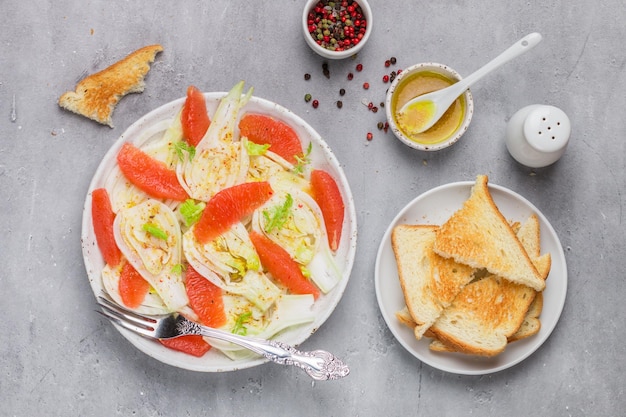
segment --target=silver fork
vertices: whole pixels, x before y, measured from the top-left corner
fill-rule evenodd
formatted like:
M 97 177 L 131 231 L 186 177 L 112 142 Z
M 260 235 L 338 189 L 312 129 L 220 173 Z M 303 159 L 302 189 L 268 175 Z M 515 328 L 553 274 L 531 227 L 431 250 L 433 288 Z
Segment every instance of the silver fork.
M 207 327 L 188 320 L 179 314 L 152 316 L 144 316 L 126 309 L 104 296 L 97 296 L 98 303 L 101 308 L 98 312 L 113 322 L 124 328 L 151 339 L 167 339 L 185 335 L 200 335 L 233 343 L 250 350 L 277 364 L 286 365 L 293 365 L 304 370 L 311 377 L 316 380 L 334 380 L 342 378 L 349 374 L 349 368 L 339 359 L 327 351 L 319 350 L 308 352 L 299 351 L 292 346 L 279 341 L 262 339 L 238 335 L 212 328 Z

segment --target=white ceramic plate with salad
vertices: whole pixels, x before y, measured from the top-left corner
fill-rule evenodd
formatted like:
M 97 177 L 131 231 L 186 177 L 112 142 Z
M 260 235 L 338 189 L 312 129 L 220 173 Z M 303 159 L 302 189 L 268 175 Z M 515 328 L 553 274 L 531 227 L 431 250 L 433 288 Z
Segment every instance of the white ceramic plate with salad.
M 328 293 L 322 293 L 310 308 L 312 316 L 309 322 L 282 330 L 274 338 L 296 346 L 306 341 L 329 317 L 341 299 L 349 279 L 356 251 L 357 229 L 355 209 L 350 187 L 337 159 L 328 145 L 313 128 L 302 119 L 289 110 L 277 104 L 264 99 L 252 96 L 240 109 L 238 117 L 248 112 L 261 113 L 269 115 L 290 125 L 298 134 L 304 150 L 310 149 L 307 166 L 311 169 L 322 169 L 331 174 L 338 186 L 345 206 L 343 226 L 339 246 L 333 253 L 333 258 L 338 274 L 338 282 Z M 100 164 L 91 182 L 84 207 L 81 239 L 84 261 L 92 290 L 96 296 L 105 291 L 102 276 L 102 272 L 106 265 L 98 246 L 93 228 L 91 194 L 93 190 L 107 186 L 118 167 L 116 158 L 125 142 L 129 142 L 140 148 L 150 145 L 151 141 L 157 140 L 178 115 L 185 101 L 184 97 L 157 108 L 138 120 L 125 131 L 107 153 Z M 247 355 L 228 357 L 217 349 L 213 348 L 201 357 L 196 357 L 167 348 L 156 342 L 137 335 L 125 329 L 117 327 L 124 337 L 136 347 L 153 358 L 170 365 L 189 370 L 205 372 L 222 372 L 252 367 L 267 362 L 264 358 Z M 209 116 L 213 116 L 221 100 L 227 92 L 204 93 Z M 312 342 L 306 349 L 324 348 Z
M 404 298 L 400 285 L 395 258 L 391 244 L 391 232 L 397 224 L 442 224 L 457 210 L 461 207 L 470 194 L 474 181 L 452 183 L 434 188 L 420 195 L 405 206 L 392 221 L 384 235 L 377 254 L 375 269 L 375 284 L 377 299 L 382 315 L 393 335 L 407 351 L 423 362 L 437 369 L 452 373 L 470 375 L 483 375 L 503 370 L 515 365 L 527 358 L 545 342 L 557 324 L 565 302 L 567 287 L 567 269 L 563 249 L 555 231 L 546 218 L 535 206 L 522 196 L 502 186 L 489 184 L 489 189 L 495 203 L 506 218 L 512 221 L 524 222 L 532 213 L 536 213 L 540 221 L 541 239 L 541 253 L 551 252 L 552 262 L 551 270 L 545 284 L 543 310 L 540 317 L 541 328 L 538 334 L 509 344 L 504 352 L 492 358 L 471 356 L 458 353 L 433 352 L 429 348 L 430 339 L 425 337 L 420 340 L 415 338 L 412 330 L 398 321 L 394 314 L 405 306 Z

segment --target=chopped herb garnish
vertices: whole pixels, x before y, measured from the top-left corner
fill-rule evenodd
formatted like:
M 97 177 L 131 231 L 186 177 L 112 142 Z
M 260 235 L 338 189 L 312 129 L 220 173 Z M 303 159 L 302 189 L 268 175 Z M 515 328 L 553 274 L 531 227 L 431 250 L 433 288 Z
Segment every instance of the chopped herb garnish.
M 203 203 L 197 203 L 192 199 L 188 199 L 182 203 L 179 208 L 179 211 L 183 219 L 186 226 L 189 227 L 199 220 L 203 211 L 205 204 Z
M 142 228 L 145 231 L 149 234 L 159 239 L 166 240 L 167 240 L 168 236 L 167 233 L 160 228 L 156 225 L 152 223 L 145 223 Z
M 231 273 L 231 280 L 235 282 L 240 282 L 243 278 L 246 272 L 246 259 L 238 256 L 231 255 L 230 260 L 225 262 L 227 266 L 232 268 L 236 271 Z
M 308 263 L 310 259 L 312 259 L 315 253 L 314 252 L 310 246 L 303 242 L 303 243 L 296 248 L 295 255 L 295 259 L 300 260 L 307 261 L 302 263 Z M 304 268 L 302 265 L 300 269 Z
M 245 142 L 245 146 L 248 154 L 252 156 L 257 156 L 264 155 L 270 147 L 270 145 L 268 144 L 257 144 L 251 141 L 247 140 Z
M 268 233 L 276 229 L 280 230 L 288 220 L 291 212 L 291 208 L 293 204 L 293 199 L 291 194 L 287 194 L 286 198 L 283 204 L 275 206 L 263 211 L 263 215 L 266 221 L 265 226 L 265 231 Z
M 311 278 L 311 271 L 303 265 L 300 265 L 300 269 L 303 275 L 307 278 Z
M 181 161 L 184 160 L 184 153 L 182 152 L 187 152 L 189 156 L 189 160 L 192 160 L 195 155 L 196 149 L 194 146 L 188 144 L 187 142 L 183 141 L 178 141 L 173 144 L 174 150 Z
M 312 142 L 309 142 L 309 144 L 306 151 L 302 156 L 298 155 L 295 156 L 297 162 L 294 167 L 293 172 L 297 174 L 299 174 L 303 172 L 304 171 L 304 167 L 311 162 L 310 157 L 310 156 L 312 149 Z
M 237 317 L 235 325 L 233 327 L 231 332 L 235 334 L 244 335 L 244 337 L 247 333 L 247 328 L 243 325 L 246 323 L 251 319 L 252 313 L 249 311 L 241 314 Z
M 181 275 L 184 270 L 185 270 L 185 266 L 181 263 L 180 263 L 173 266 L 171 271 L 172 273 L 177 275 Z

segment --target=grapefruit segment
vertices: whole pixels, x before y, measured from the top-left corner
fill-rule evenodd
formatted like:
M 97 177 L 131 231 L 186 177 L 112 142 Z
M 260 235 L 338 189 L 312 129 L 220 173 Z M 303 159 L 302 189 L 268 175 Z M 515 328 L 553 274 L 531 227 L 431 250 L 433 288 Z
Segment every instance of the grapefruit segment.
M 130 263 L 126 262 L 122 268 L 120 276 L 118 291 L 119 291 L 122 301 L 128 308 L 138 308 L 142 303 L 150 288 L 150 284 L 142 277 Z
M 154 198 L 171 199 L 178 201 L 185 201 L 188 197 L 187 193 L 183 188 L 178 181 L 175 171 L 168 168 L 166 164 L 153 158 L 135 146 L 127 142 L 128 143 L 124 143 L 117 156 L 118 166 L 126 178 L 134 185 Z
M 245 113 L 241 119 L 239 125 L 241 136 L 247 137 L 249 141 L 259 144 L 270 144 L 269 150 L 277 154 L 292 164 L 297 163 L 296 156 L 303 154 L 302 146 L 299 137 L 293 128 L 284 122 L 263 114 L 253 113 Z
M 224 309 L 224 304 L 222 296 L 222 290 L 205 278 L 189 265 L 186 274 L 186 289 L 191 307 L 198 316 L 200 323 L 206 326 L 217 328 L 222 326 L 228 321 Z
M 103 188 L 92 190 L 92 219 L 94 231 L 97 243 L 105 261 L 111 268 L 116 267 L 122 261 L 122 254 L 115 241 L 113 229 L 113 225 L 115 217 L 107 190 Z
M 327 172 L 323 170 L 317 169 L 312 171 L 311 176 L 311 187 L 313 196 L 320 208 L 322 212 L 327 232 L 329 245 L 331 250 L 336 251 L 340 243 L 343 225 L 344 215 L 344 203 L 339 188 L 333 177 Z
M 200 90 L 194 86 L 188 86 L 186 100 L 181 113 L 181 119 L 183 135 L 188 144 L 195 146 L 202 140 L 210 124 L 210 119 L 207 112 L 206 101 L 204 96 Z
M 268 181 L 252 182 L 239 184 L 222 190 L 213 196 L 207 203 L 199 220 L 194 227 L 194 234 L 199 243 L 203 244 L 212 240 L 221 234 L 229 230 L 231 226 L 264 204 L 272 195 L 273 191 Z
M 186 335 L 170 339 L 161 339 L 159 340 L 161 344 L 171 349 L 179 351 L 196 357 L 200 357 L 210 350 L 211 346 L 199 335 Z
M 312 294 L 315 300 L 319 297 L 320 293 L 319 289 L 304 276 L 298 264 L 291 257 L 287 251 L 264 235 L 253 231 L 250 234 L 250 238 L 259 256 L 261 263 L 264 267 L 274 278 L 288 289 L 292 294 Z

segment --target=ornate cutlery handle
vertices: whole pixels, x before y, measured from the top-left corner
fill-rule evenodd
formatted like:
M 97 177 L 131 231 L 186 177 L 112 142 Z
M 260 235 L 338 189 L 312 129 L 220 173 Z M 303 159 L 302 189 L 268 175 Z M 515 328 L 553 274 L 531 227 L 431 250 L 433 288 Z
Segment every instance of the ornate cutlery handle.
M 192 322 L 187 322 L 186 325 L 194 329 L 187 328 L 186 330 L 193 333 L 220 340 L 233 343 L 248 349 L 260 355 L 273 362 L 283 365 L 293 365 L 304 370 L 310 376 L 316 380 L 334 380 L 342 378 L 349 374 L 349 367 L 339 359 L 327 351 L 322 350 L 318 350 L 307 352 L 300 351 L 288 344 L 278 341 L 246 337 L 203 326 Z

